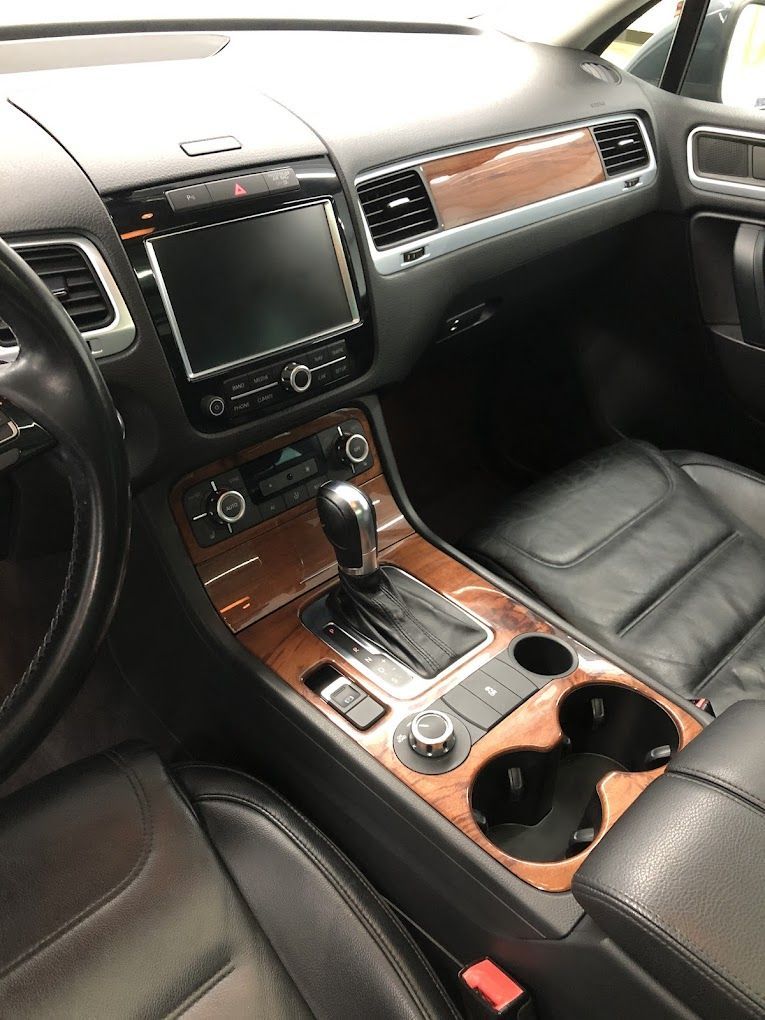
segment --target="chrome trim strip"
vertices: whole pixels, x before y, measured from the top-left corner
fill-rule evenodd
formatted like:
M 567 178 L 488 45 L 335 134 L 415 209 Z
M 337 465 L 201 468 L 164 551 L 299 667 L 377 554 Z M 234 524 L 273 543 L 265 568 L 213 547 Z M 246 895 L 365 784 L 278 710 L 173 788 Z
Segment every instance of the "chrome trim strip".
M 725 193 L 734 195 L 738 197 L 765 199 L 765 181 L 760 185 L 710 176 L 702 176 L 696 170 L 694 164 L 694 140 L 697 135 L 702 133 L 762 142 L 765 145 L 765 134 L 741 130 L 721 128 L 710 126 L 701 126 L 692 130 L 689 134 L 687 142 L 687 163 L 689 179 L 694 186 L 700 190 L 715 193 Z
M 89 344 L 94 357 L 101 358 L 126 350 L 132 343 L 136 334 L 135 326 L 120 290 L 102 254 L 92 242 L 83 237 L 67 235 L 55 235 L 28 241 L 9 241 L 10 245 L 17 251 L 60 244 L 74 246 L 81 250 L 102 286 L 113 311 L 112 322 L 98 329 L 81 331 L 82 338 Z M 19 349 L 15 347 L 0 347 L 0 358 L 10 360 L 17 358 Z
M 340 657 L 379 688 L 394 697 L 404 699 L 416 697 L 426 692 L 486 648 L 494 639 L 494 634 L 481 619 L 446 594 L 436 591 L 399 567 L 391 566 L 391 570 L 404 574 L 417 584 L 451 603 L 482 629 L 485 634 L 484 640 L 435 677 L 430 679 L 419 676 L 390 654 L 334 620 L 327 607 L 327 595 L 321 596 L 302 609 L 300 615 L 301 622 L 305 627 L 333 649 Z M 324 632 L 324 626 L 332 624 L 345 633 L 370 654 L 383 656 L 396 662 L 410 678 L 410 682 L 401 686 L 386 685 L 385 678 L 376 673 L 339 646 L 332 644 Z
M 421 235 L 393 248 L 379 251 L 375 248 L 357 192 L 355 198 L 371 258 L 378 272 L 386 276 L 411 268 L 450 252 L 559 215 L 580 210 L 626 193 L 644 189 L 654 183 L 657 175 L 657 163 L 643 118 L 638 114 L 628 111 L 617 115 L 597 118 L 485 140 L 460 147 L 446 149 L 363 172 L 354 179 L 355 186 L 404 169 L 418 169 L 424 164 L 433 160 L 474 151 L 496 145 L 538 137 L 543 134 L 560 134 L 584 128 L 590 128 L 629 119 L 637 120 L 649 157 L 649 164 L 644 168 L 609 178 L 599 183 L 460 226 Z M 426 249 L 424 255 L 410 263 L 403 263 L 403 255 L 422 247 Z M 638 179 L 637 185 L 627 188 L 625 182 Z
M 320 339 L 330 338 L 359 324 L 361 320 L 350 273 L 345 255 L 333 206 L 329 199 L 321 199 L 226 221 L 172 231 L 144 241 L 147 254 L 168 319 L 175 340 L 182 360 L 187 379 L 192 381 L 217 375 L 232 368 L 275 355 L 282 351 L 292 349 L 302 344 Z M 231 224 L 268 216 L 274 216 L 317 205 L 323 205 L 332 243 L 351 316 L 350 320 L 330 330 L 295 339 L 278 347 L 262 353 L 250 353 L 245 357 L 195 373 L 191 365 L 174 311 L 154 249 L 154 244 L 166 237 L 224 227 Z

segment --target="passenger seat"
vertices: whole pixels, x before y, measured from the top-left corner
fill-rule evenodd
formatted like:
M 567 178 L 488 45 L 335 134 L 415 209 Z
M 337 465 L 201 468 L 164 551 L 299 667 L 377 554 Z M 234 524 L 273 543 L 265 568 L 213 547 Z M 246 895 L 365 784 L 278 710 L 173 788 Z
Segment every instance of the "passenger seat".
M 765 698 L 765 477 L 713 457 L 691 452 L 663 452 L 640 442 L 622 442 L 581 460 L 513 498 L 462 543 L 470 554 L 497 573 L 522 585 L 559 614 L 618 655 L 687 698 L 709 698 L 716 713 L 744 698 Z

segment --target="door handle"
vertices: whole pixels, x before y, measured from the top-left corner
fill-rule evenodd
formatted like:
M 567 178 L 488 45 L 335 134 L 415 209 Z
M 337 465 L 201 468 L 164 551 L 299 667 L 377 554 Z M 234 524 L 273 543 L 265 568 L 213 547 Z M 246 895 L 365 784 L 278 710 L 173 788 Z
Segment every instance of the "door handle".
M 765 348 L 765 226 L 754 224 L 742 223 L 737 232 L 734 244 L 733 255 L 734 284 L 741 328 L 742 339 L 750 345 Z

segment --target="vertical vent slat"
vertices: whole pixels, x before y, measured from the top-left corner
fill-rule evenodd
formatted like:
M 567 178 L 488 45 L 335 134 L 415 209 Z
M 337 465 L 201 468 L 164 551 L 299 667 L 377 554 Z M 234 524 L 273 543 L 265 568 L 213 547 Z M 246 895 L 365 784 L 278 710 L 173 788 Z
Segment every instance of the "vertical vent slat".
M 398 244 L 434 231 L 438 229 L 438 222 L 424 182 L 416 170 L 405 170 L 386 175 L 358 186 L 357 191 L 367 224 L 376 248 L 380 249 Z
M 607 177 L 611 177 L 638 170 L 648 165 L 650 161 L 648 150 L 638 121 L 633 118 L 592 127 L 592 131 L 602 159 Z
M 37 274 L 60 302 L 81 332 L 87 332 L 108 326 L 114 319 L 113 308 L 93 267 L 84 252 L 76 245 L 51 243 L 32 247 L 20 247 L 16 249 L 18 253 Z M 0 319 L 0 348 L 10 348 L 16 346 L 16 340 L 9 326 Z

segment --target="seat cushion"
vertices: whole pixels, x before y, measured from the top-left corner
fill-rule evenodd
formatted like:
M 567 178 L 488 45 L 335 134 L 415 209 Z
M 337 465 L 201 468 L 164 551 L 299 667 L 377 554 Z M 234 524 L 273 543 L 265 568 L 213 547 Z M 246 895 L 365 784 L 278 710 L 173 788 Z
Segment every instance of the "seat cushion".
M 271 1020 L 348 1016 L 426 1018 L 454 1017 L 453 1009 L 419 953 L 370 887 L 328 841 L 266 787 L 246 777 L 212 769 L 195 769 L 171 778 L 153 752 L 128 745 L 67 768 L 0 802 L 0 901 L 3 937 L 0 941 L 0 999 L 3 1015 L 18 1017 L 259 1017 Z
M 707 696 L 718 711 L 743 698 L 765 698 L 765 479 L 716 458 L 690 453 L 665 454 L 647 444 L 622 442 L 584 459 L 512 499 L 464 541 L 469 552 L 496 572 L 520 583 L 570 622 L 637 667 L 689 698 Z

